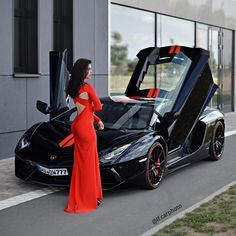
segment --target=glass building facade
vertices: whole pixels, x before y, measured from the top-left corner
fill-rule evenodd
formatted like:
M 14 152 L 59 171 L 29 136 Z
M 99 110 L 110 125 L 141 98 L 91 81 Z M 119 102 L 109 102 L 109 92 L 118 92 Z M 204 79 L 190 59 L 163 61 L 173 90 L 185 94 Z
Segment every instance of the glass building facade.
M 220 27 L 204 24 L 198 22 L 165 15 L 150 11 L 142 10 L 117 4 L 111 4 L 110 41 L 110 75 L 109 79 L 110 89 L 110 95 L 123 94 L 137 61 L 136 55 L 142 48 L 155 46 L 160 47 L 170 45 L 181 45 L 191 47 L 200 47 L 210 51 L 210 55 L 209 64 L 211 68 L 213 77 L 215 82 L 219 87 L 209 105 L 213 107 L 218 108 L 226 112 L 232 111 L 234 107 L 233 74 L 233 68 L 234 58 L 233 49 L 234 35 L 233 30 L 227 29 Z

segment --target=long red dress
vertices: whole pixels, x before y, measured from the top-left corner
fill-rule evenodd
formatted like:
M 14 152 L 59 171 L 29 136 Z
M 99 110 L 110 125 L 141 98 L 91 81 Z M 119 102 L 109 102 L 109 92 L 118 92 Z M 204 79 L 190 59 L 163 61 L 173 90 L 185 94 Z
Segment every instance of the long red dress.
M 102 109 L 102 105 L 99 99 L 96 94 L 96 92 L 92 85 L 88 83 L 84 83 L 80 88 L 77 97 L 73 99 L 75 104 L 77 102 L 84 105 L 85 107 L 81 113 L 76 116 L 72 123 L 71 129 L 74 136 L 75 141 L 74 146 L 74 160 L 71 179 L 68 203 L 66 208 L 64 210 L 70 213 L 83 213 L 91 211 L 97 209 L 97 200 L 102 200 L 103 198 L 100 174 L 98 155 L 97 148 L 97 139 L 96 132 L 93 125 L 94 120 L 99 123 L 100 118 L 93 114 L 94 111 L 98 111 Z M 87 92 L 89 98 L 80 98 L 79 95 L 84 92 Z

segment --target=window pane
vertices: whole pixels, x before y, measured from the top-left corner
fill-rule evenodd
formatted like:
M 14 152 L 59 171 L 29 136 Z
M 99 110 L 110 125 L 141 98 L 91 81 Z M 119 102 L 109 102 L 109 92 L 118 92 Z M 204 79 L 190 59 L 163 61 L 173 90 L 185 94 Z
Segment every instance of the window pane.
M 73 63 L 73 40 L 72 19 L 73 11 L 72 9 L 73 1 L 71 0 L 54 0 L 54 38 L 54 50 L 62 52 L 66 49 L 68 54 L 67 61 L 67 65 L 69 70 L 71 70 Z
M 209 47 L 210 56 L 208 61 L 210 66 L 214 82 L 216 84 L 220 86 L 220 79 L 219 62 L 219 58 L 220 54 L 218 44 L 219 46 L 219 36 L 218 38 L 220 28 L 210 27 L 209 25 L 208 29 Z M 210 106 L 216 108 L 220 108 L 220 89 L 218 89 L 215 93 L 210 103 Z
M 196 36 L 196 46 L 204 49 L 208 50 L 208 26 L 206 25 L 197 23 Z
M 26 1 L 18 0 L 14 0 L 14 72 L 29 73 L 37 73 L 38 56 L 37 47 L 37 0 L 24 0 Z
M 20 36 L 21 31 L 20 29 L 21 21 L 19 17 L 15 17 L 14 22 L 14 50 L 15 48 L 14 53 L 15 53 L 14 60 L 14 64 L 16 69 L 17 67 L 17 72 L 21 66 L 22 68 L 22 57 L 21 59 L 22 55 L 22 50 L 21 52 L 22 47 L 20 47 L 20 40 L 21 34 Z
M 14 3 L 14 8 L 16 9 L 20 8 L 21 4 L 21 0 L 15 0 Z
M 154 91 L 158 93 L 154 97 L 158 97 L 155 103 L 156 110 L 162 117 L 165 112 L 170 112 L 175 102 L 181 88 L 185 80 L 184 80 L 192 62 L 183 52 L 178 52 L 173 58 L 169 57 L 159 58 L 157 62 L 153 64 L 149 62 L 150 63 L 144 63 L 141 73 L 143 76 L 140 81 L 142 81 L 140 88 L 143 89 L 148 89 L 148 87 L 142 85 L 146 80 L 147 77 L 149 82 L 150 80 L 149 75 L 155 74 L 157 85 L 158 90 Z M 148 73 L 142 73 L 146 71 Z
M 196 41 L 196 46 L 199 47 L 209 50 L 210 54 L 209 60 L 208 60 L 211 70 L 214 82 L 220 87 L 220 79 L 219 58 L 220 54 L 218 46 L 219 44 L 219 38 L 218 34 L 220 29 L 219 28 L 215 28 L 204 24 L 197 23 L 196 36 L 197 36 Z M 220 100 L 221 92 L 219 88 L 215 93 L 209 104 L 209 106 L 216 108 L 220 108 Z
M 27 8 L 29 11 L 33 11 L 32 12 L 37 10 L 37 0 L 28 0 L 24 1 L 27 3 Z
M 156 65 L 149 65 L 148 70 L 145 75 L 145 78 L 140 85 L 140 89 L 146 89 L 155 88 L 156 75 L 157 71 Z
M 133 71 L 137 62 L 136 55 L 140 50 L 146 47 L 150 47 L 155 45 L 155 32 L 154 28 L 155 22 L 155 14 L 148 12 L 111 4 L 111 32 L 110 39 L 111 43 L 110 84 L 110 94 L 119 94 L 124 93 Z
M 27 39 L 28 49 L 26 53 L 28 60 L 27 64 L 28 70 L 29 73 L 33 73 L 37 72 L 37 54 L 35 53 L 37 50 L 37 21 L 34 19 L 28 19 L 27 22 L 27 27 L 29 34 L 28 32 Z
M 232 85 L 232 67 L 233 57 L 232 52 L 233 46 L 232 48 L 233 40 L 233 34 L 231 30 L 228 30 L 224 29 L 223 32 L 223 73 L 222 71 L 223 76 L 223 80 L 222 97 L 222 109 L 224 112 L 231 111 L 232 111 Z
M 190 21 L 179 19 L 178 18 L 161 15 L 157 15 L 157 33 L 158 31 L 157 40 L 157 45 L 161 47 L 163 46 L 167 46 L 175 44 L 178 45 L 193 47 L 194 45 L 194 23 Z
M 63 4 L 62 11 L 63 16 L 67 16 L 71 17 L 72 15 L 72 1 L 65 0 L 67 1 L 63 1 L 62 4 Z

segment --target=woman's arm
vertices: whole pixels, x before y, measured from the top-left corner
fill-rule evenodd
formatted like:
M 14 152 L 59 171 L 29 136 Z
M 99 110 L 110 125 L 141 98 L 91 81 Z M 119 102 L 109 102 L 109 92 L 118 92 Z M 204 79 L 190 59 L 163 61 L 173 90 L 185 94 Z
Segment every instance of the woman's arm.
M 102 121 L 99 117 L 94 114 L 93 114 L 95 122 L 98 123 L 99 130 L 103 130 L 104 129 L 104 125 Z
M 93 114 L 95 122 L 98 123 L 100 123 L 98 122 L 102 120 L 97 116 L 98 115 Z
M 99 98 L 96 93 L 96 91 L 91 84 L 86 84 L 88 85 L 88 89 L 87 91 L 93 103 L 93 111 L 98 111 L 102 109 L 102 105 Z

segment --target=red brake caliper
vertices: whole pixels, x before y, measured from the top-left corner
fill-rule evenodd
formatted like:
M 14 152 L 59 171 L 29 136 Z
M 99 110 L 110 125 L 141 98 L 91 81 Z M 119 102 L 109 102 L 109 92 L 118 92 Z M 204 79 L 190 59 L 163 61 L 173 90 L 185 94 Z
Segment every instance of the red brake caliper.
M 160 166 L 160 158 L 159 156 L 156 162 L 156 171 L 155 169 L 156 175 L 158 175 Z

